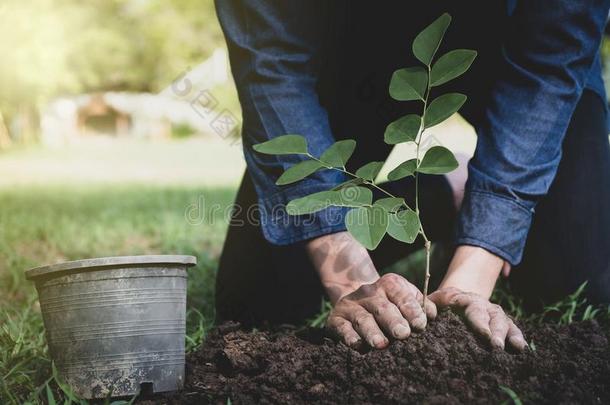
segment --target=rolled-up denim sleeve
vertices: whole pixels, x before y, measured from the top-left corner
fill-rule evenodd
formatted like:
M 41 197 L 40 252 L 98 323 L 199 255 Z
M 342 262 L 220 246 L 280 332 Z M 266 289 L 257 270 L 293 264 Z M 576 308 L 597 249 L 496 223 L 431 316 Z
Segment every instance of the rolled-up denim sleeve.
M 561 157 L 561 147 L 565 133 L 594 63 L 599 61 L 598 54 L 610 2 L 606 0 L 524 0 L 518 2 L 509 18 L 503 48 L 503 59 L 499 71 L 488 73 L 497 77 L 484 117 L 477 125 L 478 140 L 475 155 L 469 165 L 469 176 L 457 230 L 457 243 L 480 246 L 500 256 L 514 265 L 520 263 L 537 201 L 547 193 L 556 173 Z
M 324 12 L 327 7 L 322 0 L 216 0 L 216 9 L 228 46 L 231 65 L 243 113 L 242 138 L 247 167 L 257 191 L 262 231 L 267 240 L 275 244 L 289 244 L 344 229 L 345 208 L 330 208 L 305 218 L 288 216 L 284 207 L 290 200 L 331 188 L 346 179 L 340 172 L 323 170 L 291 186 L 278 186 L 274 183 L 284 170 L 304 158 L 292 155 L 276 156 L 260 154 L 253 151 L 253 145 L 287 133 L 306 136 L 311 154 L 318 155 L 334 142 L 326 112 L 320 104 L 316 90 L 324 30 L 327 23 Z

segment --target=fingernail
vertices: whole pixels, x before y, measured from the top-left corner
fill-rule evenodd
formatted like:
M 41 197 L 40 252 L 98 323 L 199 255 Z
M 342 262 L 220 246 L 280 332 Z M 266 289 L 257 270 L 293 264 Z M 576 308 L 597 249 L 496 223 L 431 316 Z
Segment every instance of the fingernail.
M 385 338 L 379 335 L 376 335 L 372 337 L 372 346 L 377 348 L 381 348 L 385 346 Z
M 509 343 L 518 350 L 521 351 L 525 349 L 527 347 L 529 347 L 527 343 L 524 340 L 513 336 L 514 337 L 509 338 Z
M 424 330 L 426 326 L 427 322 L 427 320 L 425 316 L 420 316 L 411 322 L 411 325 L 415 328 L 419 330 Z
M 357 346 L 360 340 L 357 338 L 352 338 L 347 341 L 347 345 L 351 347 Z
M 497 348 L 504 349 L 505 346 L 503 340 L 498 337 L 493 337 L 491 341 L 492 346 L 493 346 Z
M 403 325 L 397 325 L 393 330 L 393 334 L 395 338 L 401 339 L 405 338 L 409 336 L 410 332 L 409 328 Z

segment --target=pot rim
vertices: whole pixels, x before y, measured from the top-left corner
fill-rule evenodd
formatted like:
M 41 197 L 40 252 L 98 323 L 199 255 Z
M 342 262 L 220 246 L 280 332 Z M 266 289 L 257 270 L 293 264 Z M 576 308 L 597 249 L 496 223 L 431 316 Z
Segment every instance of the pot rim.
M 182 264 L 188 267 L 196 265 L 197 261 L 196 256 L 184 255 L 137 255 L 135 256 L 121 256 L 94 258 L 63 262 L 55 264 L 42 266 L 30 269 L 25 272 L 26 279 L 31 280 L 43 276 L 47 276 L 55 273 L 68 271 L 72 270 L 71 273 L 76 273 L 90 269 L 97 268 L 101 268 L 116 267 L 125 265 L 164 264 Z

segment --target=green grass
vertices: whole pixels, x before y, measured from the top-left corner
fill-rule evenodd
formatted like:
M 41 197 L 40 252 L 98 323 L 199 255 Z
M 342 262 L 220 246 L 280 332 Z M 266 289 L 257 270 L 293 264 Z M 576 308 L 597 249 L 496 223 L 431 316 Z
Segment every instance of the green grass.
M 583 297 L 587 282 L 584 282 L 576 291 L 554 304 L 546 306 L 538 317 L 539 323 L 549 319 L 554 320 L 559 324 L 565 325 L 573 323 L 575 321 L 584 321 L 594 319 L 604 314 L 601 307 L 596 307 L 588 303 L 586 298 Z
M 70 187 L 66 186 L 16 188 L 0 190 L 0 404 L 49 402 L 49 395 L 60 404 L 70 395 L 57 384 L 47 353 L 42 321 L 34 287 L 24 276 L 25 269 L 59 261 L 105 256 L 145 254 L 187 254 L 197 256 L 199 264 L 189 272 L 188 331 L 187 348 L 192 349 L 202 342 L 214 316 L 213 297 L 216 265 L 227 225 L 227 208 L 232 202 L 235 191 L 231 188 L 219 188 L 131 186 L 119 186 Z M 202 209 L 191 208 L 192 220 L 188 221 L 185 214 L 190 205 L 203 201 Z
M 504 402 L 503 401 L 503 405 L 512 403 L 514 405 L 522 405 L 522 401 L 519 397 L 511 388 L 500 385 L 499 387 L 502 391 L 508 395 L 510 399 Z

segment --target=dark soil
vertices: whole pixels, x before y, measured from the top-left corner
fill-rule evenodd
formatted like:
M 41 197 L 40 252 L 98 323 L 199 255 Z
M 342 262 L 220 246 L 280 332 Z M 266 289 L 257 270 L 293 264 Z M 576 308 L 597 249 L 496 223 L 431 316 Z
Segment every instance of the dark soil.
M 501 387 L 506 387 L 515 392 L 524 403 L 567 403 L 610 404 L 610 329 L 594 321 L 580 322 L 565 326 L 546 324 L 521 324 L 529 343 L 533 341 L 536 348 L 520 354 L 492 350 L 474 337 L 457 316 L 447 312 L 429 325 L 425 333 L 412 335 L 408 340 L 393 342 L 386 350 L 361 352 L 355 351 L 326 337 L 322 330 L 243 331 L 238 324 L 225 324 L 213 330 L 201 350 L 188 356 L 186 390 L 179 394 L 158 400 L 164 403 L 226 403 L 229 397 L 233 404 L 276 403 L 290 404 L 307 402 L 340 404 L 372 403 L 381 404 L 404 403 L 450 404 L 457 403 L 500 403 L 511 398 Z

